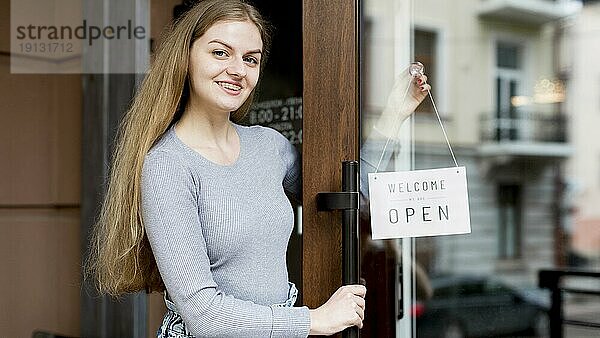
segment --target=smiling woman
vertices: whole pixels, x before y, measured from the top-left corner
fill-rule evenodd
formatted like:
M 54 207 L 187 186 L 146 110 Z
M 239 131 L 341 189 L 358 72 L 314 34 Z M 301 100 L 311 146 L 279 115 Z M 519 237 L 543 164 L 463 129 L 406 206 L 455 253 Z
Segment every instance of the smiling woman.
M 240 107 L 252 93 L 258 81 L 260 66 L 260 58 L 263 44 L 257 26 L 250 21 L 223 21 L 215 24 L 207 30 L 205 34 L 195 41 L 191 47 L 189 70 L 191 93 L 183 120 L 188 119 L 193 116 L 199 119 L 229 119 L 229 113 Z M 211 116 L 214 111 L 219 116 Z
M 181 119 L 174 124 L 177 136 L 186 144 L 213 162 L 224 165 L 232 164 L 240 154 L 240 141 L 229 120 L 229 113 L 239 108 L 253 93 L 258 81 L 263 42 L 257 26 L 247 19 L 246 21 L 220 21 L 212 26 L 192 44 L 189 60 L 189 78 L 190 94 Z
M 236 123 L 248 111 L 259 76 L 268 54 L 270 39 L 268 26 L 255 8 L 239 0 L 201 0 L 172 25 L 120 129 L 112 164 L 108 190 L 95 231 L 88 267 L 101 292 L 115 295 L 142 290 L 163 292 L 168 311 L 158 332 L 158 337 L 225 336 L 262 337 L 272 336 L 305 337 L 309 334 L 332 334 L 354 325 L 362 327 L 366 288 L 360 285 L 350 285 L 339 288 L 324 305 L 315 309 L 294 306 L 298 290 L 289 282 L 286 261 L 286 249 L 293 227 L 293 211 L 285 193 L 297 196 L 300 190 L 300 163 L 295 149 L 286 138 L 272 129 L 258 126 L 244 127 Z

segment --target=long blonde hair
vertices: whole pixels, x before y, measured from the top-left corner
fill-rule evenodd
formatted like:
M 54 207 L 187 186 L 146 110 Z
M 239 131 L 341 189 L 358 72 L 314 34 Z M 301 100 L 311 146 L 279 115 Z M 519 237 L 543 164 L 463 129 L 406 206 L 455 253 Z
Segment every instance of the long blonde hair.
M 112 163 L 107 191 L 98 220 L 93 229 L 88 259 L 85 268 L 86 275 L 95 279 L 96 286 L 100 292 L 116 296 L 126 293 L 144 290 L 148 292 L 165 290 L 144 229 L 141 210 L 141 174 L 145 155 L 170 126 L 180 118 L 189 96 L 188 74 L 189 54 L 192 43 L 201 36 L 214 24 L 220 21 L 240 21 L 251 20 L 259 29 L 263 43 L 262 68 L 270 43 L 270 27 L 255 8 L 241 0 L 204 0 L 197 3 L 171 25 L 163 36 L 161 45 L 151 66 L 119 128 L 115 150 L 112 156 Z M 237 122 L 249 111 L 253 94 L 249 98 L 230 118 Z

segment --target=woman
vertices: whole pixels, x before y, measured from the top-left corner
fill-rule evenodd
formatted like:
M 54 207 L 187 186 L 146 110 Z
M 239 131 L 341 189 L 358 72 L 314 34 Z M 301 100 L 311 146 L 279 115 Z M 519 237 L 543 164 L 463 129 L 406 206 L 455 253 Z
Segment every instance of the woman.
M 294 307 L 297 291 L 288 278 L 285 259 L 288 240 L 293 226 L 292 210 L 285 193 L 299 194 L 299 167 L 294 149 L 286 139 L 274 130 L 262 127 L 243 127 L 235 123 L 247 112 L 267 55 L 270 40 L 267 25 L 254 8 L 240 0 L 205 0 L 198 3 L 176 22 L 165 37 L 153 63 L 121 126 L 106 197 L 94 236 L 89 265 L 101 292 L 116 295 L 143 290 L 164 292 L 168 311 L 158 333 L 158 337 L 217 336 L 252 337 L 329 335 L 355 325 L 361 328 L 364 315 L 366 289 L 360 285 L 344 286 L 337 290 L 325 304 L 318 308 Z

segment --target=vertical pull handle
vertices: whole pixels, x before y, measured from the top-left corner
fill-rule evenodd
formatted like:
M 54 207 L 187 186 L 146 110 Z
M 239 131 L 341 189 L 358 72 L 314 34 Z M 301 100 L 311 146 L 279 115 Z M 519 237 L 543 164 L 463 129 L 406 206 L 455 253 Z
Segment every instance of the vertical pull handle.
M 356 161 L 344 161 L 342 164 L 342 192 L 322 192 L 317 194 L 317 209 L 321 211 L 342 210 L 342 280 L 344 285 L 353 284 L 358 284 L 360 272 L 359 257 L 360 251 L 359 242 L 359 193 L 359 163 Z M 350 327 L 342 332 L 342 338 L 359 338 L 359 331 L 357 327 Z
M 359 163 L 356 161 L 344 161 L 342 164 L 342 192 L 346 193 L 350 193 L 356 196 L 356 208 L 342 210 L 342 254 L 343 258 L 342 273 L 342 279 L 344 284 L 359 284 L 359 222 L 358 205 Z

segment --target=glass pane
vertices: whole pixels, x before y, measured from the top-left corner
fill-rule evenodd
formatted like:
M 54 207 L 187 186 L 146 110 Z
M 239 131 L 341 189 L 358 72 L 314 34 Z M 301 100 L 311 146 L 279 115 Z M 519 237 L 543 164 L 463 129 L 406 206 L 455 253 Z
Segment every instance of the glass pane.
M 597 256 L 600 252 L 600 241 L 591 250 L 581 251 L 574 240 L 582 229 L 579 217 L 599 225 L 599 215 L 591 206 L 592 201 L 599 202 L 600 186 L 596 173 L 600 172 L 600 164 L 582 159 L 591 156 L 598 158 L 600 143 L 597 138 L 579 137 L 586 123 L 593 123 L 582 102 L 598 101 L 599 66 L 591 64 L 584 55 L 600 47 L 600 39 L 589 36 L 591 20 L 598 20 L 598 5 L 587 3 L 582 6 L 576 1 L 521 1 L 518 7 L 503 6 L 501 1 L 413 1 L 415 34 L 414 49 L 424 42 L 418 42 L 418 30 L 437 31 L 432 91 L 459 163 L 467 167 L 472 229 L 472 234 L 415 239 L 416 263 L 426 271 L 433 293 L 430 298 L 420 303 L 415 318 L 416 337 L 441 337 L 451 333 L 457 336 L 534 336 L 547 334 L 549 297 L 546 291 L 537 287 L 539 269 L 568 266 L 568 257 L 586 257 L 584 268 L 599 269 Z M 451 163 L 450 155 L 436 120 L 417 114 L 414 120 L 414 169 L 448 167 Z M 591 296 L 566 299 L 564 306 L 584 318 L 600 308 L 600 300 Z M 565 326 L 565 336 L 578 336 L 574 327 Z M 566 128 L 572 136 L 564 138 Z M 577 218 L 573 217 L 574 207 L 578 210 Z M 586 236 L 595 233 L 588 228 Z
M 590 271 L 600 271 L 600 147 L 595 131 L 600 113 L 600 64 L 591 57 L 600 51 L 600 36 L 593 33 L 600 28 L 600 3 L 593 1 L 520 1 L 518 6 L 507 6 L 504 1 L 483 0 L 451 1 L 431 0 L 413 1 L 372 0 L 363 2 L 362 58 L 362 129 L 364 157 L 378 163 L 387 142 L 385 137 L 373 137 L 373 125 L 386 105 L 396 77 L 412 60 L 423 62 L 432 88 L 432 94 L 459 163 L 467 168 L 472 234 L 369 242 L 367 247 L 394 248 L 393 262 L 399 271 L 397 293 L 400 315 L 393 336 L 441 337 L 448 336 L 543 336 L 548 334 L 550 297 L 547 291 L 538 287 L 538 274 L 541 269 L 575 267 Z M 389 160 L 379 171 L 452 167 L 452 160 L 431 103 L 425 101 L 399 131 L 397 140 L 388 143 Z M 600 308 L 600 298 L 581 296 L 565 298 L 563 306 L 577 320 L 592 319 Z M 574 280 L 566 284 L 600 290 L 600 280 Z M 565 325 L 565 337 L 589 336 L 589 331 Z M 363 259 L 363 267 L 383 262 Z M 386 314 L 370 312 L 371 317 Z M 384 297 L 395 297 L 389 290 Z M 390 278 L 381 272 L 380 278 Z
M 410 43 L 412 34 L 409 23 L 410 17 L 407 7 L 411 5 L 411 1 L 386 0 L 388 1 L 362 1 L 361 44 L 361 170 L 361 189 L 363 196 L 361 207 L 361 275 L 365 279 L 368 290 L 366 319 L 361 337 L 411 337 L 412 327 L 409 312 L 412 296 L 415 292 L 411 286 L 412 275 L 410 266 L 411 248 L 410 240 L 372 240 L 370 234 L 370 221 L 367 184 L 365 171 L 374 172 L 379 166 L 379 171 L 385 171 L 410 168 L 410 124 L 404 124 L 399 133 L 400 137 L 390 142 L 381 131 L 375 128 L 379 123 L 391 92 L 397 83 L 398 76 L 409 65 L 411 50 Z M 424 30 L 419 33 L 424 37 L 423 42 L 419 49 L 425 64 L 432 65 L 426 58 L 434 54 L 436 37 L 435 32 Z M 430 104 L 425 104 L 418 109 L 429 115 L 433 110 Z M 385 149 L 388 156 L 380 156 Z M 396 90 L 396 95 L 403 95 Z M 393 120 L 387 122 L 394 124 Z

